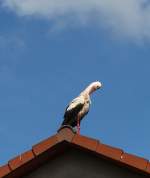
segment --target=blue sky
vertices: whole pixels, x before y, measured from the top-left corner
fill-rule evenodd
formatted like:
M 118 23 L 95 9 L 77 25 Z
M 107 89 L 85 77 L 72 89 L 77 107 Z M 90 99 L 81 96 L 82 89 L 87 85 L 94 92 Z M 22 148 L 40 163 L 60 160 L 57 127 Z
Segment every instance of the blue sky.
M 78 95 L 89 83 L 98 80 L 103 83 L 103 88 L 92 95 L 92 105 L 89 113 L 81 125 L 81 134 L 89 136 L 98 139 L 104 143 L 121 148 L 128 152 L 150 159 L 150 131 L 149 127 L 150 123 L 150 54 L 149 23 L 147 20 L 149 16 L 149 5 L 145 4 L 145 10 L 141 9 L 141 0 L 136 2 L 138 13 L 133 7 L 135 0 L 126 1 L 124 8 L 117 2 L 117 10 L 111 7 L 114 0 L 107 0 L 106 3 L 99 4 L 98 9 L 93 8 L 97 1 L 94 0 L 95 4 L 86 4 L 84 0 L 77 4 L 72 4 L 72 9 L 74 13 L 71 13 L 68 6 L 68 1 L 64 2 L 64 6 L 58 7 L 52 6 L 53 0 L 49 1 L 43 0 L 43 6 L 35 4 L 35 0 L 22 1 L 14 0 L 1 0 L 0 5 L 0 111 L 0 163 L 1 165 L 13 157 L 31 148 L 31 146 L 37 143 L 43 139 L 55 134 L 63 119 L 63 114 L 68 102 Z M 132 18 L 128 18 L 129 12 L 132 13 Z M 122 15 L 122 7 L 125 11 Z M 113 11 L 118 11 L 115 15 Z

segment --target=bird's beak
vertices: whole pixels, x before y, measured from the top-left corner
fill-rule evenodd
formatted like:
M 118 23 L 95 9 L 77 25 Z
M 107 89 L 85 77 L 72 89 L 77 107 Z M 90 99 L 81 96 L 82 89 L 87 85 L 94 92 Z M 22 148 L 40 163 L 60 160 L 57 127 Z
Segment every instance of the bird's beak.
M 98 88 L 99 90 L 102 86 L 102 83 L 101 82 Z

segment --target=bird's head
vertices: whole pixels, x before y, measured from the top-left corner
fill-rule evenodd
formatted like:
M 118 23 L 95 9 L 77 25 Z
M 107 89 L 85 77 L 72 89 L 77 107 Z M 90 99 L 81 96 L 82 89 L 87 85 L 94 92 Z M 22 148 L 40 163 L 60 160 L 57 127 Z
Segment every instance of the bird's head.
M 97 81 L 95 82 L 94 82 L 91 84 L 93 88 L 94 91 L 101 88 L 102 86 L 101 82 Z

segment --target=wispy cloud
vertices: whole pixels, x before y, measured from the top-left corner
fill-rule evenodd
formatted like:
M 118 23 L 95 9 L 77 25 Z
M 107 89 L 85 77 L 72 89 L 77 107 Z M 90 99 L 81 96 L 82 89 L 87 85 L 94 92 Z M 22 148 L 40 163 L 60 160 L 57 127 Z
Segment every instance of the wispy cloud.
M 19 15 L 24 16 L 32 16 L 41 17 L 49 19 L 56 20 L 60 18 L 65 17 L 67 24 L 72 23 L 72 21 L 77 20 L 78 24 L 90 23 L 94 20 L 98 25 L 106 27 L 117 34 L 130 37 L 134 39 L 145 39 L 150 38 L 150 9 L 149 0 L 74 0 L 33 0 L 1 0 L 3 6 L 8 8 L 14 11 Z
M 4 49 L 3 50 L 7 48 L 8 49 L 9 48 L 10 50 L 10 48 L 14 50 L 20 48 L 24 48 L 25 47 L 25 43 L 24 42 L 20 37 L 12 35 L 8 35 L 2 34 L 0 36 L 0 49 Z

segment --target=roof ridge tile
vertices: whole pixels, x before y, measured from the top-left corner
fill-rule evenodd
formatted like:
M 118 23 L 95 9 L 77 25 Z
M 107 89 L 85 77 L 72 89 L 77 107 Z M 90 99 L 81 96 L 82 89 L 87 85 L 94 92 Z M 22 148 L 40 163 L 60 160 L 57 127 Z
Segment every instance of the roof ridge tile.
M 66 126 L 60 129 L 59 130 L 57 134 L 57 138 L 58 142 L 65 141 L 71 142 L 73 138 L 75 135 L 75 134 L 71 128 Z

